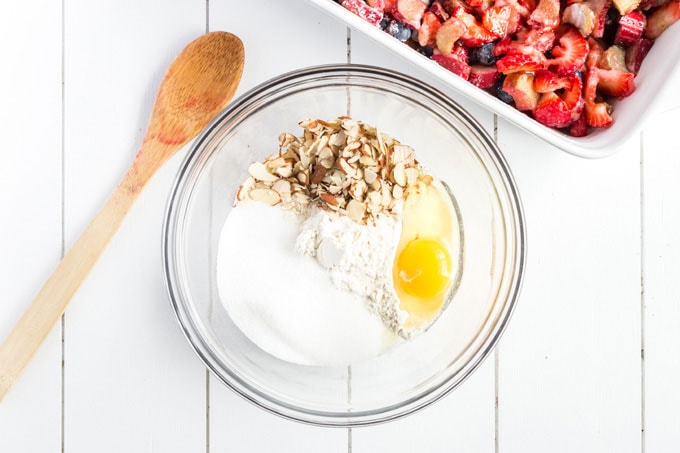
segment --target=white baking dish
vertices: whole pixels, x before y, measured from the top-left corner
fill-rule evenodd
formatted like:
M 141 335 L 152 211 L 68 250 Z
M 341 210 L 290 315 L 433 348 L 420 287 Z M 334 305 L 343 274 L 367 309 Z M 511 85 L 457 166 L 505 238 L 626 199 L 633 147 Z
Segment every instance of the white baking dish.
M 592 158 L 604 157 L 617 151 L 620 144 L 641 128 L 644 122 L 651 114 L 680 105 L 680 71 L 678 70 L 680 58 L 680 25 L 676 24 L 659 37 L 643 63 L 636 79 L 636 91 L 630 96 L 618 102 L 614 101 L 613 125 L 608 128 L 595 130 L 585 137 L 571 137 L 557 130 L 546 127 L 516 109 L 450 72 L 421 54 L 395 39 L 380 29 L 368 23 L 332 0 L 306 0 L 334 16 L 354 29 L 363 33 L 446 83 L 461 94 L 485 107 L 520 127 L 565 151 L 581 157 Z

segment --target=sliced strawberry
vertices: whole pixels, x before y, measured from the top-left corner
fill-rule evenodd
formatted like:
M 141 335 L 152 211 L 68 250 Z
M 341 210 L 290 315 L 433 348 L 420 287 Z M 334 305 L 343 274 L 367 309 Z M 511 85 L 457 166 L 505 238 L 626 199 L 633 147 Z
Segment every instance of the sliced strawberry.
M 533 111 L 534 118 L 541 123 L 547 126 L 560 128 L 565 127 L 572 122 L 571 115 L 571 111 L 563 100 L 558 95 L 553 92 L 541 94 Z
M 546 93 L 553 92 L 564 87 L 564 83 L 562 78 L 558 77 L 557 74 L 552 71 L 545 69 L 539 69 L 534 72 L 533 84 L 535 92 L 542 93 Z
M 527 22 L 530 27 L 541 30 L 546 29 L 555 29 L 560 23 L 560 0 L 540 0 L 537 7 L 532 12 Z
M 450 15 L 445 9 L 439 1 L 434 1 L 430 6 L 429 11 L 436 15 L 439 19 L 442 22 L 446 21 L 450 16 Z
M 521 29 L 516 34 L 518 42 L 523 46 L 527 46 L 541 52 L 546 52 L 554 47 L 554 43 L 556 38 L 554 31 L 547 29 L 542 30 L 528 29 Z M 525 52 L 526 53 L 532 53 L 530 52 Z
M 507 5 L 503 6 L 495 6 L 487 9 L 482 16 L 482 23 L 485 28 L 497 36 L 502 38 L 508 35 L 510 32 L 509 28 L 510 24 L 510 19 L 513 11 L 511 7 Z
M 634 74 L 613 69 L 609 70 L 602 69 L 598 69 L 598 83 L 597 85 L 598 89 L 602 94 L 619 98 L 628 96 L 634 92 L 635 90 Z
M 569 127 L 568 132 L 570 136 L 575 137 L 585 137 L 588 133 L 588 128 L 586 120 L 586 116 L 583 112 Z
M 587 3 L 583 2 L 584 3 L 574 3 L 567 6 L 562 13 L 562 17 L 563 23 L 571 24 L 576 27 L 583 36 L 587 36 L 591 34 L 595 27 L 597 16 L 591 7 Z
M 393 8 L 392 13 L 395 19 L 408 25 L 415 29 L 420 27 L 422 18 L 427 6 L 427 5 L 420 0 L 397 0 Z
M 449 55 L 444 55 L 436 51 L 432 56 L 431 59 L 450 71 L 455 74 L 467 80 L 471 70 L 469 64 L 460 57 L 458 52 L 454 52 Z
M 461 42 L 468 47 L 476 47 L 482 44 L 494 41 L 498 38 L 495 34 L 486 29 L 476 18 L 475 16 L 465 11 L 464 8 L 457 8 L 453 15 L 463 22 L 467 29 L 461 38 Z
M 375 26 L 379 26 L 380 23 L 383 17 L 382 11 L 372 8 L 365 3 L 361 0 L 342 0 L 341 5 L 361 18 Z
M 494 66 L 476 65 L 472 65 L 471 68 L 468 80 L 469 81 L 476 86 L 483 89 L 487 89 L 493 87 L 496 83 L 500 74 Z
M 642 38 L 636 43 L 626 49 L 625 58 L 625 62 L 628 70 L 634 74 L 638 73 L 642 63 L 652 46 L 654 42 L 653 40 Z
M 496 66 L 498 70 L 504 74 L 508 74 L 520 72 L 533 71 L 543 68 L 543 62 L 534 55 L 527 54 L 512 50 L 504 56 L 496 61 Z
M 591 38 L 590 45 L 590 50 L 586 62 L 587 71 L 585 76 L 584 99 L 585 105 L 584 109 L 587 125 L 596 128 L 606 127 L 612 124 L 613 120 L 610 114 L 612 110 L 611 106 L 605 102 L 596 102 L 598 82 L 599 82 L 599 68 L 597 68 L 597 64 L 601 57 L 602 50 L 598 44 Z
M 641 38 L 646 25 L 646 18 L 640 11 L 633 11 L 620 17 L 618 26 L 614 40 L 614 43 L 626 46 L 632 45 Z
M 443 55 L 449 55 L 452 51 L 456 42 L 462 37 L 466 30 L 465 26 L 462 21 L 455 17 L 451 17 L 441 25 L 437 31 L 435 38 L 436 47 Z
M 647 24 L 644 35 L 646 38 L 655 39 L 672 24 L 680 20 L 680 0 L 671 0 L 662 5 L 655 11 L 651 12 L 647 18 Z
M 508 75 L 503 82 L 503 90 L 507 93 L 514 99 L 516 109 L 523 111 L 530 111 L 535 108 L 538 100 L 538 94 L 533 88 L 533 74 L 528 72 L 523 72 L 519 73 L 513 73 Z
M 564 101 L 571 113 L 571 120 L 576 121 L 582 114 L 585 104 L 583 89 L 583 81 L 579 76 L 572 74 L 562 78 L 564 89 L 560 96 Z
M 434 47 L 436 40 L 436 35 L 441 25 L 440 19 L 431 11 L 426 11 L 423 15 L 421 26 L 418 30 L 418 44 L 421 46 L 425 46 Z
M 559 44 L 552 49 L 553 59 L 548 60 L 548 65 L 556 67 L 556 70 L 559 75 L 566 75 L 582 68 L 588 55 L 589 49 L 588 43 L 578 30 L 572 26 L 568 25 L 564 33 L 559 39 Z
M 586 123 L 589 126 L 597 128 L 609 127 L 613 122 L 613 118 L 611 116 L 612 109 L 610 105 L 604 102 L 590 104 L 586 103 L 585 108 Z

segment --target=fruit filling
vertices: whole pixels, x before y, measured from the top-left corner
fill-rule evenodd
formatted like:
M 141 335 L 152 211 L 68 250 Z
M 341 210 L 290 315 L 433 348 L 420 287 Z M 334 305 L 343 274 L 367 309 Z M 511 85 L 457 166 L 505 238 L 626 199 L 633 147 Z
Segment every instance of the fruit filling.
M 584 136 L 596 129 L 610 126 L 613 122 L 611 100 L 626 98 L 635 91 L 635 77 L 654 42 L 665 30 L 680 19 L 680 0 L 364 0 L 334 0 L 339 4 L 450 71 L 520 110 L 546 126 L 558 129 L 572 136 Z

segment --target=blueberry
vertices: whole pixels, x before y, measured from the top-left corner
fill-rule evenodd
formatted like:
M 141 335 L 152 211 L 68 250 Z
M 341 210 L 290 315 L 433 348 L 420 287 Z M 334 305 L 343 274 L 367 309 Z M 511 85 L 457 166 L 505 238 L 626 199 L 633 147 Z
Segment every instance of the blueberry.
M 411 36 L 411 29 L 405 25 L 395 20 L 391 20 L 386 30 L 390 35 L 403 42 L 407 41 Z
M 503 89 L 503 83 L 504 77 L 501 77 L 497 83 L 496 84 L 495 89 L 495 93 L 498 98 L 504 102 L 508 104 L 510 104 L 514 103 L 514 100 L 511 95 L 504 90 Z
M 432 56 L 434 51 L 432 47 L 428 46 L 422 46 L 421 48 L 420 46 L 419 52 L 429 58 Z
M 388 18 L 383 16 L 379 24 L 380 29 L 385 30 L 386 30 L 389 24 L 389 20 Z
M 576 70 L 574 71 L 574 75 L 575 75 L 581 79 L 582 82 L 584 79 L 584 75 L 582 71 L 580 70 Z
M 488 66 L 493 65 L 496 61 L 496 56 L 494 55 L 495 43 L 486 43 L 479 46 L 471 49 L 470 57 L 471 61 L 480 63 L 480 64 Z

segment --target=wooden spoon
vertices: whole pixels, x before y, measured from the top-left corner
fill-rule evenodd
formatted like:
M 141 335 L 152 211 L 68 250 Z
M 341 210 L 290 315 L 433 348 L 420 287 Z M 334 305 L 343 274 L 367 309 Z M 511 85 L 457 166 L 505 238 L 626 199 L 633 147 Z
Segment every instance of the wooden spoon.
M 54 325 L 116 231 L 142 189 L 159 167 L 180 148 L 199 133 L 233 97 L 241 77 L 244 64 L 244 48 L 239 38 L 227 32 L 212 32 L 199 37 L 182 50 L 170 66 L 160 86 L 147 131 L 140 149 L 133 163 L 107 202 L 68 252 L 0 347 L 0 402 Z

